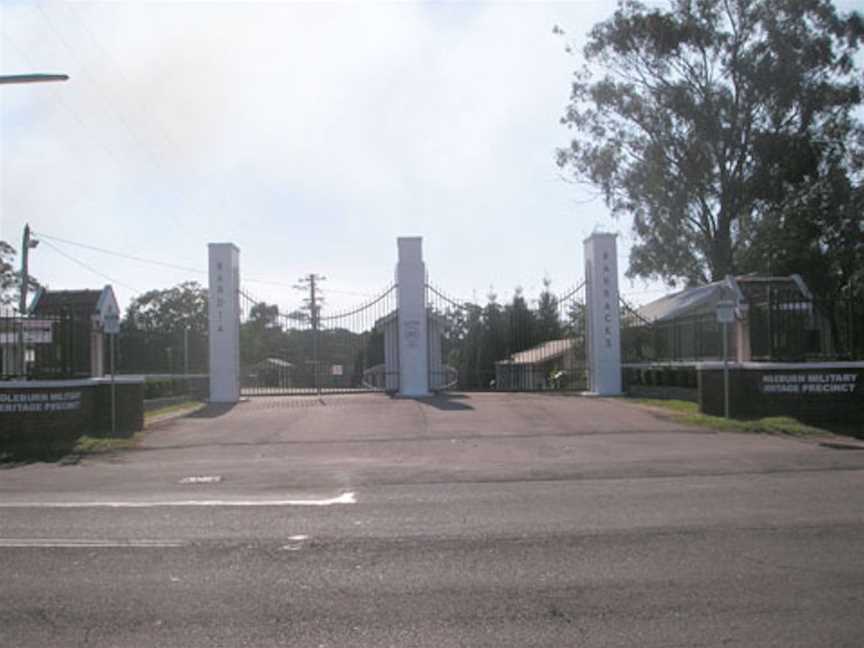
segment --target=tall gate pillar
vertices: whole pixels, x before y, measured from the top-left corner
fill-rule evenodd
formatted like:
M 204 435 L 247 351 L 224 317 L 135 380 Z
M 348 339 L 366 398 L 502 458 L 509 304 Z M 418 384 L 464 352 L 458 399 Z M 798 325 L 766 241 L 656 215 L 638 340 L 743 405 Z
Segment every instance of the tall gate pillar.
M 208 247 L 209 265 L 209 372 L 210 402 L 223 403 L 236 403 L 240 396 L 239 373 L 239 250 L 233 243 L 210 243 Z
M 599 395 L 617 395 L 622 393 L 622 380 L 617 257 L 616 235 L 608 233 L 595 233 L 584 241 L 587 320 L 587 342 L 589 381 L 589 390 Z
M 429 395 L 428 334 L 425 292 L 426 271 L 422 256 L 422 237 L 399 237 L 397 241 L 398 249 L 398 260 L 396 272 L 396 278 L 398 294 L 398 324 L 399 394 L 403 396 L 415 397 Z

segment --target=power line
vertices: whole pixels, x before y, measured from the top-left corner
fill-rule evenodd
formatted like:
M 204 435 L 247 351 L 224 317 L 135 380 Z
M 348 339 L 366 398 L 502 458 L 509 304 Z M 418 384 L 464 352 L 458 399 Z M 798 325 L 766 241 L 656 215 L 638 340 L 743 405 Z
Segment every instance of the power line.
M 111 112 L 116 120 L 126 132 L 132 144 L 140 147 L 148 153 L 157 170 L 161 170 L 162 166 L 159 154 L 149 147 L 135 132 L 125 117 L 115 104 L 103 99 L 102 105 L 106 110 Z M 72 46 L 65 36 L 61 33 L 48 13 L 42 5 L 37 3 L 36 7 L 50 30 L 65 49 L 78 61 L 79 67 L 87 78 L 88 77 L 98 93 L 99 89 L 95 76 L 90 72 L 90 68 L 77 53 L 77 49 Z M 99 92 L 100 97 L 108 97 L 107 92 Z
M 94 136 L 94 130 L 89 126 L 85 122 L 80 115 L 65 99 L 62 93 L 55 89 L 50 89 L 56 103 L 60 105 L 78 124 L 83 132 L 88 135 L 94 144 L 103 150 L 112 161 L 117 169 L 121 169 L 121 161 L 119 157 L 100 140 Z M 11 38 L 5 28 L 2 32 L 5 42 L 10 45 L 15 49 L 21 59 L 31 68 L 38 67 L 34 65 L 32 59 L 16 44 L 15 40 Z
M 146 156 L 156 173 L 165 173 L 164 156 L 159 148 L 151 146 L 141 138 L 131 126 L 122 109 L 118 108 L 115 102 L 110 101 L 110 93 L 100 88 L 99 83 L 90 66 L 79 56 L 78 52 L 56 26 L 49 14 L 42 5 L 37 3 L 36 8 L 54 36 L 78 63 L 84 79 L 89 79 L 90 83 L 100 98 L 100 104 L 107 113 L 112 114 L 116 121 L 126 133 L 131 144 L 146 152 Z M 172 210 L 164 211 L 177 228 L 188 230 L 183 223 Z M 146 200 L 148 207 L 152 209 L 156 201 L 156 192 L 148 192 Z M 130 156 L 128 150 L 124 156 L 129 162 Z M 167 142 L 167 138 L 162 134 L 163 139 Z M 82 87 L 87 88 L 86 81 Z M 179 197 L 179 188 L 176 193 Z
M 62 256 L 71 261 L 95 274 L 100 276 L 112 283 L 128 289 L 132 291 L 133 295 L 141 293 L 140 291 L 133 287 L 117 280 L 68 254 L 47 240 L 43 242 Z
M 131 260 L 139 262 L 202 275 L 209 275 L 208 271 L 202 269 L 116 251 L 59 237 L 41 232 L 33 232 L 41 238 L 55 241 L 112 256 Z M 244 283 L 255 283 L 289 288 L 293 288 L 295 284 L 265 279 L 244 276 L 242 279 Z M 328 292 L 370 298 L 375 296 L 368 293 L 327 288 Z
M 79 28 L 80 26 L 91 41 L 101 53 L 104 61 L 112 60 L 112 56 L 96 37 L 88 25 L 88 21 L 77 14 Z M 179 147 L 176 142 L 169 134 L 166 130 L 156 114 L 153 111 L 146 113 L 152 117 L 152 122 L 155 126 L 163 140 L 168 144 L 170 148 L 177 150 Z M 128 77 L 121 67 L 111 69 L 111 74 L 117 75 L 128 85 L 132 85 Z
M 195 268 L 147 258 L 115 251 L 58 237 L 40 232 L 36 232 L 39 238 L 52 240 L 117 257 L 169 268 L 204 275 L 208 274 L 207 271 Z

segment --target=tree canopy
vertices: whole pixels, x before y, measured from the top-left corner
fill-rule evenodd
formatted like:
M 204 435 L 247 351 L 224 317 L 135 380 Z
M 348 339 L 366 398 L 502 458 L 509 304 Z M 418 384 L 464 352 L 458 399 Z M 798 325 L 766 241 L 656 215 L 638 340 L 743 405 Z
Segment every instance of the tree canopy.
M 568 338 L 581 343 L 584 326 L 584 308 L 578 300 L 571 298 L 562 303 L 551 291 L 551 280 L 543 279 L 543 290 L 531 306 L 520 288 L 516 288 L 509 302 L 501 304 L 493 291 L 488 294 L 486 304 L 465 304 L 463 309 L 447 310 L 446 315 L 454 323 L 445 334 L 443 345 L 446 364 L 455 368 L 460 378 L 460 385 L 467 388 L 487 388 L 496 376 L 495 363 L 507 359 L 513 354 L 530 349 L 548 341 Z M 582 353 L 585 349 L 579 348 L 577 352 Z
M 612 17 L 592 28 L 583 51 L 585 64 L 576 74 L 563 122 L 574 132 L 570 145 L 557 151 L 557 163 L 577 180 L 597 188 L 614 214 L 632 217 L 637 243 L 632 250 L 628 275 L 696 284 L 744 271 L 768 272 L 783 266 L 784 254 L 765 255 L 765 249 L 795 233 L 811 251 L 798 249 L 794 263 L 801 267 L 816 249 L 824 262 L 838 249 L 861 260 L 861 238 L 860 195 L 863 134 L 853 112 L 862 102 L 861 77 L 854 60 L 864 33 L 864 22 L 859 14 L 840 15 L 828 0 L 672 0 L 667 10 L 651 8 L 632 0 L 622 0 Z
M 17 252 L 15 248 L 7 242 L 0 240 L 0 306 L 8 306 L 17 303 L 20 293 L 21 277 L 21 273 L 13 268 Z M 28 290 L 37 290 L 39 286 L 38 280 L 29 275 Z
M 206 289 L 196 282 L 190 280 L 168 289 L 149 291 L 138 296 L 128 306 L 124 323 L 124 327 L 151 332 L 172 333 L 186 328 L 195 333 L 206 333 L 208 329 L 208 294 Z

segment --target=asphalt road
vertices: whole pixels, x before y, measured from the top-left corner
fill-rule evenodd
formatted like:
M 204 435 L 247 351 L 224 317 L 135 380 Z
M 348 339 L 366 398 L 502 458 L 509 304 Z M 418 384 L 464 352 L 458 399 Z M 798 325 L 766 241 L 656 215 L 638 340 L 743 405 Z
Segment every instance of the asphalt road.
M 421 402 L 360 395 L 325 399 L 265 399 L 166 423 L 149 432 L 141 449 L 66 466 L 37 464 L 0 469 L 0 645 L 5 646 L 791 646 L 860 646 L 864 641 L 864 453 L 782 438 L 688 430 L 623 401 L 531 395 L 475 395 Z

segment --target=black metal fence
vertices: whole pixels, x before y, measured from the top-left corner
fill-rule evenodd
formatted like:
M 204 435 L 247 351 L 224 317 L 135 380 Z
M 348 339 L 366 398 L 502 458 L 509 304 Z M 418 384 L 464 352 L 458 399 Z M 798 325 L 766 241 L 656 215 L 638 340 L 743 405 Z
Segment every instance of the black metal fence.
M 485 306 L 452 298 L 436 287 L 427 284 L 426 290 L 429 349 L 430 387 L 437 391 L 448 389 L 512 391 L 587 390 L 587 368 L 585 358 L 585 310 L 583 285 L 556 296 L 546 290 L 532 307 L 519 290 L 509 303 L 501 304 L 491 298 Z
M 745 319 L 740 325 L 743 338 L 750 348 L 750 358 L 754 361 L 771 361 L 778 362 L 864 360 L 864 304 L 851 299 L 821 300 L 807 298 L 797 291 L 768 291 L 768 300 L 749 304 Z M 621 330 L 622 358 L 625 363 L 668 362 L 692 362 L 723 359 L 722 327 L 713 312 L 650 322 L 640 317 L 636 310 L 622 301 L 622 323 Z M 738 332 L 737 324 L 728 328 L 728 351 L 730 359 L 737 357 Z
M 864 360 L 864 303 L 851 299 L 837 299 L 829 300 L 804 298 L 799 292 L 786 290 L 769 290 L 767 302 L 751 304 L 749 312 L 751 351 L 753 360 L 793 361 L 846 360 Z
M 276 305 L 270 305 L 242 291 L 240 295 L 240 371 L 241 393 L 250 396 L 263 396 L 283 394 L 310 395 L 324 392 L 397 391 L 399 387 L 398 372 L 398 325 L 396 301 L 396 285 L 389 287 L 380 294 L 355 308 L 343 312 L 325 313 L 320 303 L 307 303 L 291 313 L 282 313 Z
M 723 339 L 722 326 L 717 322 L 715 314 L 690 316 L 655 322 L 649 322 L 641 318 L 629 305 L 623 304 L 621 334 L 622 360 L 626 363 L 661 362 L 679 362 L 711 360 L 718 360 L 723 358 Z M 737 352 L 735 331 L 733 327 L 729 327 L 727 332 L 729 357 L 735 357 Z
M 181 329 L 173 331 L 151 331 L 126 327 L 122 327 L 116 339 L 115 359 L 117 374 L 207 374 L 209 361 L 208 336 L 206 332 L 193 329 Z M 110 371 L 110 362 L 106 347 L 104 371 Z
M 98 329 L 90 317 L 72 314 L 54 316 L 0 317 L 0 380 L 22 379 L 32 380 L 85 378 L 110 372 L 110 339 Z M 206 333 L 192 330 L 169 332 L 156 332 L 123 327 L 115 340 L 115 367 L 118 374 L 207 374 L 208 364 L 208 343 Z
M 0 380 L 69 379 L 91 376 L 91 345 L 95 342 L 91 337 L 91 320 L 68 315 L 58 316 L 24 317 L 13 316 L 0 318 Z

